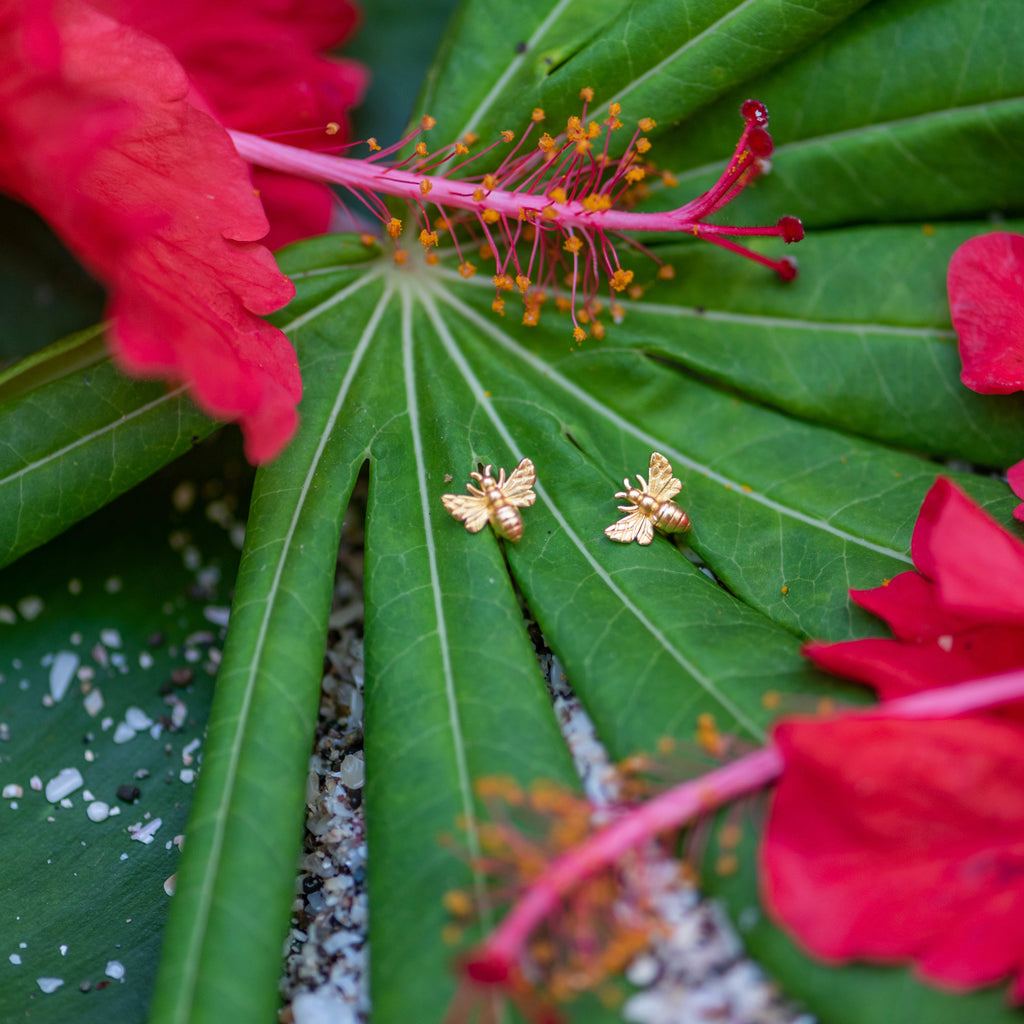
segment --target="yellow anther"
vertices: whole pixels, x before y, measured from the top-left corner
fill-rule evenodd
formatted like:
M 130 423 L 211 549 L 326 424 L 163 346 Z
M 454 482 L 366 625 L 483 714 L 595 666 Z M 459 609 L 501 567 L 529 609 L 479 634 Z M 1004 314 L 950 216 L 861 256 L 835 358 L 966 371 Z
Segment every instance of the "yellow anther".
M 575 143 L 575 150 L 580 156 L 587 154 L 592 148 L 592 144 L 589 140 L 583 139 Z
M 669 171 L 663 171 L 661 177 L 662 183 L 667 187 L 675 187 L 679 184 L 677 180 Z
M 467 146 L 460 142 L 456 142 L 454 149 L 455 155 L 463 156 L 468 154 L 469 150 Z
M 633 271 L 625 270 L 619 267 L 612 276 L 610 283 L 613 291 L 620 292 L 626 289 L 632 281 L 634 276 Z
M 652 131 L 656 126 L 656 121 L 649 117 L 644 117 L 638 121 L 638 125 L 641 131 L 646 132 Z
M 618 102 L 611 102 L 609 105 L 609 112 L 610 116 L 614 117 L 618 117 L 621 113 L 621 104 Z
M 387 234 L 394 239 L 396 239 L 402 234 L 402 221 L 396 217 L 392 217 L 386 227 Z
M 425 196 L 432 190 L 432 183 L 427 179 L 423 179 L 420 183 L 420 188 L 421 194 Z
M 592 139 L 598 137 L 601 132 L 601 126 L 595 121 L 591 121 L 587 127 L 587 137 Z
M 657 273 L 658 278 L 665 280 L 669 280 L 673 279 L 675 275 L 675 271 L 673 266 L 669 264 L 663 264 L 659 269 Z
M 564 188 L 558 187 L 551 190 L 548 194 L 549 199 L 556 203 L 564 204 L 567 200 L 567 196 Z
M 467 279 L 473 276 L 476 272 L 476 268 L 472 263 L 464 262 L 460 264 L 458 269 L 461 276 Z
M 478 202 L 482 202 L 485 197 L 485 191 L 481 188 L 476 188 L 473 193 L 473 197 L 474 201 Z
M 499 290 L 510 291 L 514 288 L 514 283 L 511 277 L 505 273 L 500 275 L 495 275 L 493 279 L 494 284 Z
M 396 249 L 393 258 L 396 265 L 404 265 L 408 258 L 408 251 L 404 249 Z
M 492 311 L 504 317 L 505 300 L 501 298 L 495 298 L 492 303 Z
M 425 256 L 425 261 L 428 265 L 433 266 L 439 262 L 439 258 L 437 254 L 432 252 L 428 252 Z
M 584 87 L 580 92 L 580 99 L 586 102 L 591 102 L 594 97 L 594 90 L 590 87 Z
M 438 237 L 436 232 L 429 232 L 425 229 L 420 231 L 419 239 L 420 243 L 428 250 L 431 246 L 436 246 L 439 244 Z
M 596 321 L 592 324 L 592 332 L 594 336 L 598 341 L 603 340 L 605 333 L 604 325 Z
M 645 178 L 646 173 L 643 168 L 633 167 L 628 170 L 625 175 L 625 180 L 630 184 L 635 184 L 641 181 Z
M 633 284 L 627 289 L 627 293 L 630 298 L 635 301 L 639 300 L 644 295 L 644 287 L 638 284 Z
M 581 342 L 586 339 L 587 335 L 585 330 L 581 327 L 577 326 L 573 328 L 573 337 L 576 342 Z
M 620 322 L 625 316 L 625 309 L 618 301 L 611 304 L 609 311 L 613 319 L 616 323 Z
M 371 137 L 367 139 L 367 144 L 371 152 L 375 151 L 379 151 L 381 148 L 376 139 L 376 138 Z
M 423 157 L 428 155 L 428 150 L 425 142 L 421 141 L 415 146 L 415 152 L 417 156 Z
M 560 313 L 567 313 L 572 307 L 572 303 L 570 299 L 559 294 L 555 299 L 555 303 L 556 307 Z
M 651 148 L 651 141 L 645 137 L 640 137 L 635 144 L 636 153 L 643 154 L 649 152 Z
M 494 251 L 490 245 L 484 244 L 479 248 L 479 255 L 482 260 L 489 260 L 493 259 L 495 255 Z
M 467 917 L 473 914 L 474 908 L 473 901 L 464 890 L 448 890 L 442 897 L 443 907 L 452 915 L 458 917 Z
M 425 130 L 429 130 L 435 127 L 436 123 L 435 118 L 429 115 L 424 115 L 421 119 L 421 127 Z
M 369 233 L 364 233 L 360 235 L 360 241 L 362 245 L 367 246 L 375 245 L 376 237 Z
M 568 252 L 575 254 L 579 252 L 583 246 L 583 242 L 581 238 L 577 236 L 572 236 L 567 238 L 563 245 L 563 249 Z
M 612 205 L 612 201 L 609 195 L 601 193 L 593 193 L 583 199 L 582 204 L 583 208 L 589 212 L 598 212 L 610 209 Z
M 515 283 L 519 288 L 521 292 L 525 294 L 530 284 L 530 278 L 524 275 L 517 275 L 515 279 Z
M 477 133 L 471 131 L 464 134 L 462 138 L 463 143 L 468 147 L 473 145 L 480 139 Z
M 537 326 L 539 321 L 540 311 L 538 307 L 527 307 L 522 318 L 522 324 L 528 326 Z
M 558 151 L 558 145 L 549 133 L 544 133 L 538 141 L 538 148 L 546 153 L 550 154 Z
M 515 136 L 514 132 L 510 130 L 504 130 L 500 132 L 503 142 L 510 143 L 514 140 Z
M 622 122 L 617 118 L 607 118 L 605 123 L 611 131 L 619 130 L 622 126 Z
M 545 120 L 545 113 L 543 109 L 538 107 L 533 109 L 531 116 L 531 120 L 536 123 Z
M 482 213 L 481 216 L 482 221 L 487 224 L 495 224 L 500 218 L 500 214 L 497 210 L 489 208 L 485 208 Z
M 329 122 L 325 127 L 325 133 L 330 136 L 336 135 L 340 131 L 341 127 L 338 122 Z
M 485 190 L 490 191 L 495 189 L 498 183 L 496 177 L 492 174 L 486 174 L 482 180 L 482 185 Z

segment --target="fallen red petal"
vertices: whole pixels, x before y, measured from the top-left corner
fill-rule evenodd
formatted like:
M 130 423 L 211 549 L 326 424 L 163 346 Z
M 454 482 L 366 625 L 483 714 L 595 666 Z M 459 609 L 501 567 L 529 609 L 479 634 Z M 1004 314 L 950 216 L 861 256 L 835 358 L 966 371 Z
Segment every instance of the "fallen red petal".
M 772 914 L 816 955 L 835 961 L 863 959 L 886 963 L 912 960 L 927 977 L 960 988 L 985 985 L 1014 973 L 1018 987 L 1024 980 L 1024 728 L 992 719 L 901 721 L 850 719 L 786 722 L 774 734 L 786 765 L 772 804 L 762 852 L 764 899 Z
M 949 265 L 947 283 L 953 325 L 959 338 L 960 353 L 963 364 L 961 379 L 966 386 L 980 393 L 1007 393 L 1024 389 L 1024 236 L 1007 232 L 995 232 L 970 239 L 956 250 Z

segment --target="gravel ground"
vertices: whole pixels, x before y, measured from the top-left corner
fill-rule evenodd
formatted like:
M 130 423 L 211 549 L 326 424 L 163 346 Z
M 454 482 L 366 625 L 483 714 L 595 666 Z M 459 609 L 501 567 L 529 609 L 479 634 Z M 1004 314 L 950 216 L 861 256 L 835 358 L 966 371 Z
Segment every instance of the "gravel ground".
M 362 527 L 347 525 L 339 559 L 317 734 L 307 784 L 307 823 L 304 851 L 296 878 L 292 928 L 285 951 L 281 990 L 286 1003 L 280 1014 L 281 1024 L 363 1024 L 369 1020 L 366 866 L 367 853 L 362 803 L 364 768 L 362 744 Z M 622 1020 L 637 1024 L 814 1024 L 811 1018 L 788 1005 L 754 963 L 744 957 L 739 939 L 719 906 L 679 882 L 674 864 L 665 863 L 665 883 L 655 898 L 666 927 L 665 934 L 632 962 L 626 977 L 640 989 L 623 1003 Z M 549 684 L 554 709 L 590 799 L 599 806 L 615 796 L 616 774 L 554 657 L 545 651 L 537 656 Z

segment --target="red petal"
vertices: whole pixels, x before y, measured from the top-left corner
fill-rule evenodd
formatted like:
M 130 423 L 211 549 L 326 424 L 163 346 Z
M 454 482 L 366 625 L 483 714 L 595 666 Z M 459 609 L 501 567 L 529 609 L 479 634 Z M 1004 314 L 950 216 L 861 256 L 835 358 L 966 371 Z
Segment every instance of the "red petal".
M 99 0 L 95 5 L 125 23 L 145 32 L 168 46 L 185 68 L 195 88 L 221 123 L 227 127 L 266 136 L 289 132 L 286 141 L 294 145 L 321 148 L 343 144 L 349 138 L 347 112 L 361 100 L 368 83 L 368 71 L 356 61 L 323 57 L 322 53 L 338 46 L 357 28 L 359 8 L 348 0 L 263 0 L 255 5 L 249 0 L 221 0 L 213 5 L 204 0 L 179 0 L 171 5 L 144 0 Z M 273 247 L 328 230 L 332 209 L 331 192 L 324 185 L 305 182 L 299 190 L 283 175 L 269 175 L 257 183 L 274 231 L 267 241 Z M 341 131 L 329 138 L 322 129 L 332 121 L 341 125 Z M 317 130 L 309 135 L 291 134 L 305 128 Z
M 939 478 L 926 496 L 914 531 L 912 550 L 915 567 L 937 584 L 943 604 L 949 609 L 1001 621 L 1012 621 L 1024 625 L 1024 544 L 1010 535 L 946 478 Z
M 1009 468 L 1007 472 L 1008 483 L 1014 493 L 1020 498 L 1024 498 L 1024 461 L 1023 461 Z M 1024 521 L 1024 504 L 1017 506 L 1013 513 L 1015 520 Z
M 1024 389 L 1024 236 L 1005 232 L 997 232 L 970 239 L 955 251 L 949 266 L 947 281 L 953 325 L 958 335 L 963 368 L 961 379 L 966 386 L 980 393 L 1006 393 Z
M 259 462 L 277 454 L 293 432 L 302 387 L 293 350 L 283 334 L 258 317 L 289 302 L 294 286 L 279 272 L 267 248 L 255 243 L 268 229 L 245 168 L 223 128 L 185 100 L 190 85 L 181 68 L 161 45 L 111 20 L 77 0 L 8 0 L 0 16 L 0 186 L 34 206 L 111 292 L 114 354 L 130 372 L 188 383 L 199 406 L 215 417 L 241 420 L 250 457 Z M 45 12 L 59 45 L 59 64 L 39 64 L 21 28 Z
M 991 720 L 898 721 L 851 719 L 783 723 L 774 735 L 787 764 L 772 805 L 762 853 L 764 896 L 770 911 L 815 954 L 834 960 L 915 961 L 931 978 L 961 987 L 986 984 L 1024 968 L 1024 728 Z

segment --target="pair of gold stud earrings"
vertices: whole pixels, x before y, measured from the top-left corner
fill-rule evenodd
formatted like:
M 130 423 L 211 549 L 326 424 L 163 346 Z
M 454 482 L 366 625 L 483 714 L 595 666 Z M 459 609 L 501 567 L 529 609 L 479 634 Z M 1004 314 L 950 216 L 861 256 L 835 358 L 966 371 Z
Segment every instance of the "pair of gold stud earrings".
M 444 507 L 472 533 L 478 532 L 489 522 L 497 535 L 516 543 L 523 534 L 522 519 L 518 509 L 531 506 L 537 498 L 532 488 L 536 480 L 536 470 L 530 458 L 524 458 L 506 479 L 503 467 L 495 479 L 491 465 L 470 474 L 477 484 L 467 483 L 468 494 L 446 494 L 441 496 Z M 604 532 L 612 540 L 624 543 L 635 541 L 642 545 L 650 545 L 656 528 L 665 533 L 680 533 L 690 529 L 691 523 L 687 513 L 672 500 L 683 486 L 672 474 L 672 466 L 663 455 L 656 452 L 651 454 L 647 481 L 638 474 L 639 487 L 631 485 L 628 479 L 624 480 L 625 491 L 615 492 L 615 498 L 627 500 L 629 504 L 617 507 L 628 514 L 607 527 Z

